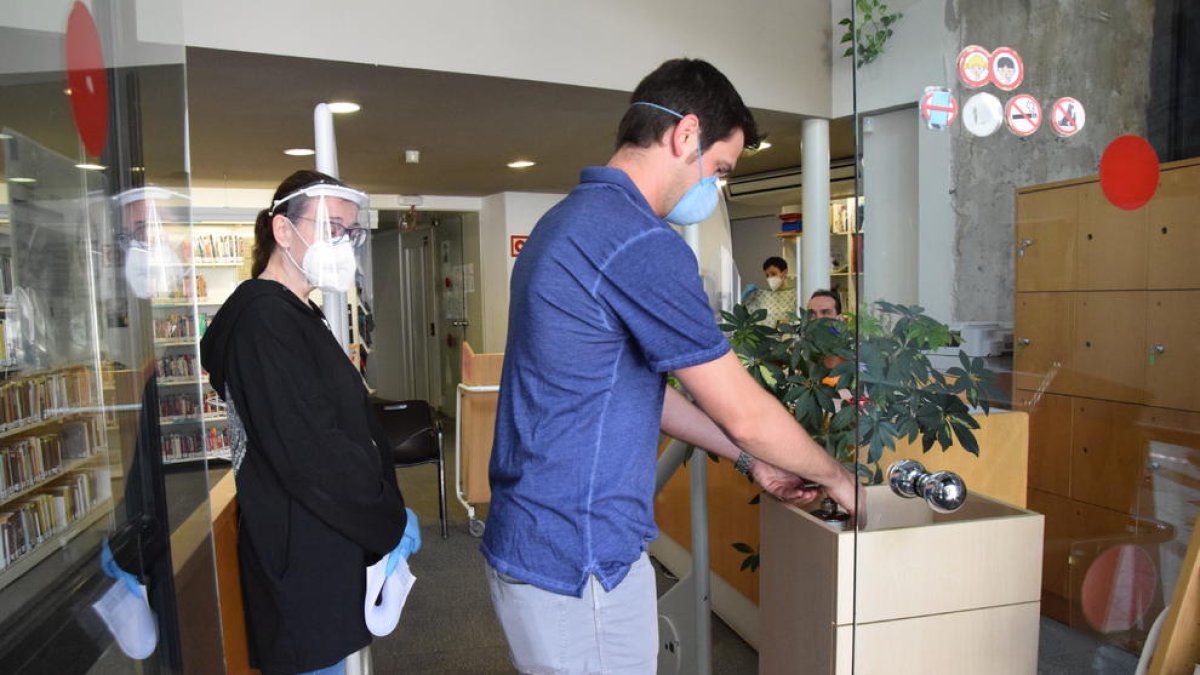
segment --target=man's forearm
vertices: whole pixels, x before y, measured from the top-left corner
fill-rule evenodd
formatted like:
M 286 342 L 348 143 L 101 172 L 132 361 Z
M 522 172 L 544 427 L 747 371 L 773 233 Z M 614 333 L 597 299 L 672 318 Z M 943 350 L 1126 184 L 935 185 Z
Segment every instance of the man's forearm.
M 741 451 L 709 416 L 673 387 L 667 386 L 665 395 L 661 425 L 663 433 L 676 439 L 714 453 L 731 461 L 736 461 Z

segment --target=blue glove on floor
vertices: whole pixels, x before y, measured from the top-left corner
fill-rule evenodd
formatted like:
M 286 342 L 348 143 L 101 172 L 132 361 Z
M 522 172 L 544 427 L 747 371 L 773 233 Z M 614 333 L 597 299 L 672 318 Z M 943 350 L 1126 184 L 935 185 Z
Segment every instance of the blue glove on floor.
M 417 516 L 411 509 L 406 507 L 407 521 L 400 543 L 389 555 L 385 576 L 390 576 L 398 563 L 400 557 L 407 559 L 413 554 L 420 550 L 421 544 L 420 524 Z
M 751 283 L 744 287 L 741 297 L 741 301 L 744 303 L 749 296 L 754 293 L 758 291 L 759 289 L 755 284 Z

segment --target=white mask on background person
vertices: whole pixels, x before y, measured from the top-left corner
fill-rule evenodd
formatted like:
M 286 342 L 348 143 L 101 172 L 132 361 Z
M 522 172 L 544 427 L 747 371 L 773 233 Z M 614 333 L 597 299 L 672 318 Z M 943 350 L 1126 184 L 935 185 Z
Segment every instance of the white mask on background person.
M 131 243 L 125 252 L 124 263 L 124 275 L 129 288 L 138 298 L 147 299 L 154 297 L 168 297 L 178 284 L 185 270 L 178 256 L 170 246 L 162 246 L 152 249 L 141 243 Z
M 352 244 L 348 241 L 335 244 L 320 239 L 309 244 L 299 232 L 294 223 L 288 220 L 297 235 L 308 247 L 304 255 L 302 264 L 297 264 L 289 250 L 285 249 L 286 255 L 301 271 L 311 285 L 324 291 L 346 293 L 353 287 L 357 270 L 357 261 Z
M 783 278 L 778 276 L 774 276 L 767 279 L 767 283 L 771 291 L 777 291 L 783 284 Z

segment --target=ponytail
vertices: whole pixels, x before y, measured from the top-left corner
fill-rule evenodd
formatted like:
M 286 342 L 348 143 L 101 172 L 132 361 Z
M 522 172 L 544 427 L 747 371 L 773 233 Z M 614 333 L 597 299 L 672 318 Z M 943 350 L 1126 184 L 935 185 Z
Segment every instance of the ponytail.
M 268 209 L 263 209 L 258 213 L 254 228 L 254 243 L 252 255 L 253 259 L 251 273 L 251 278 L 258 278 L 264 271 L 277 245 L 273 233 L 272 221 L 273 217 Z

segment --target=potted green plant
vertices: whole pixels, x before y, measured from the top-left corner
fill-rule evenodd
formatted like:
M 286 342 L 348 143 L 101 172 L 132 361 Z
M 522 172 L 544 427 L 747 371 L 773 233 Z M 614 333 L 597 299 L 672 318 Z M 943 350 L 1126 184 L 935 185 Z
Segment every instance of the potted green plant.
M 956 442 L 967 451 L 978 456 L 979 446 L 973 432 L 980 425 L 971 415 L 972 406 L 989 412 L 989 398 L 996 394 L 995 375 L 981 358 L 972 358 L 959 350 L 959 364 L 942 372 L 931 365 L 929 353 L 958 343 L 949 327 L 923 313 L 923 308 L 879 301 L 872 312 L 850 317 L 845 321 L 797 316 L 777 326 L 764 325 L 765 310 L 749 311 L 743 304 L 724 314 L 722 328 L 729 336 L 731 345 L 750 375 L 784 404 L 811 436 L 838 460 L 854 469 L 868 485 L 883 482 L 883 450 L 894 450 L 900 438 L 912 442 L 919 437 L 926 452 L 936 444 L 944 451 Z M 757 551 L 740 541 L 732 546 L 748 556 L 741 568 L 754 570 L 757 566 Z

